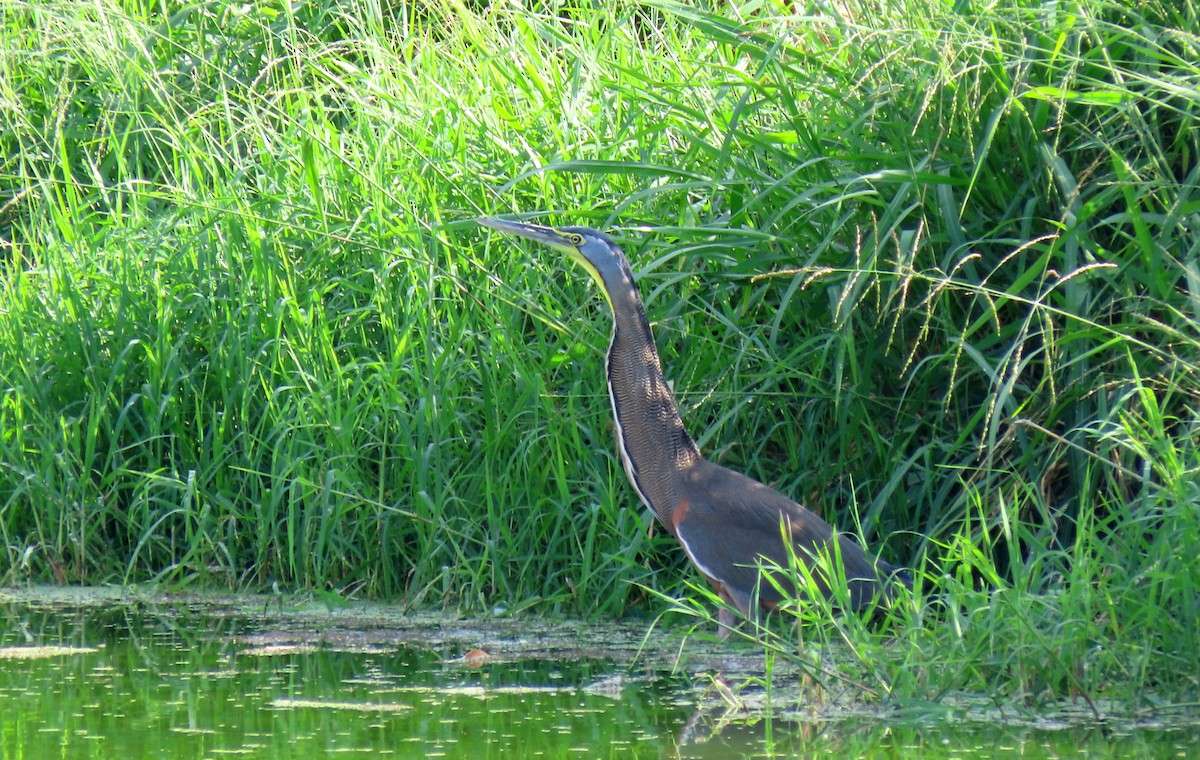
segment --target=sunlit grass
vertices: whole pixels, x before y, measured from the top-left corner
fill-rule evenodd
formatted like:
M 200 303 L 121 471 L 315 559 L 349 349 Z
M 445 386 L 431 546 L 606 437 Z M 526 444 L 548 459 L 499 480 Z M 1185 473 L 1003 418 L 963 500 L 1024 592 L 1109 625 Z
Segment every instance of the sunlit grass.
M 936 4 L 728 5 L 713 13 L 667 3 L 468 8 L 434 3 L 387 12 L 370 2 L 235 5 L 24 1 L 0 5 L 0 226 L 4 273 L 0 316 L 0 582 L 162 581 L 260 589 L 275 584 L 457 608 L 652 616 L 670 608 L 658 592 L 706 616 L 670 537 L 650 533 L 615 459 L 601 365 L 609 324 L 589 281 L 545 253 L 482 234 L 471 217 L 511 213 L 611 229 L 627 245 L 687 424 L 707 453 L 794 496 L 893 561 L 923 568 L 922 588 L 942 597 L 880 632 L 809 606 L 805 641 L 851 643 L 878 693 L 929 699 L 952 688 L 987 689 L 1022 698 L 1197 690 L 1200 439 L 1200 167 L 1200 30 L 1194 1 L 954 9 Z

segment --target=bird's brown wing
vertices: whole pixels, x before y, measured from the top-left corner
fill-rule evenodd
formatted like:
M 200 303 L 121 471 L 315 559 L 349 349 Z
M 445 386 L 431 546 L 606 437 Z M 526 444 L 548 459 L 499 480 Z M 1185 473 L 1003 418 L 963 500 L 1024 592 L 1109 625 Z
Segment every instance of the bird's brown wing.
M 760 581 L 757 565 L 765 562 L 787 568 L 790 555 L 784 543 L 785 529 L 790 535 L 794 555 L 812 569 L 819 593 L 826 594 L 828 583 L 816 556 L 832 554 L 833 528 L 821 518 L 776 491 L 741 474 L 703 460 L 688 470 L 680 489 L 680 501 L 672 516 L 672 528 L 692 562 L 745 610 L 756 593 L 761 603 L 769 608 L 782 601 L 783 595 L 767 580 Z M 851 594 L 851 606 L 856 609 L 866 606 L 879 591 L 882 562 L 878 564 L 847 536 L 838 535 L 838 552 Z M 777 574 L 776 578 L 791 597 L 798 594 L 790 580 Z

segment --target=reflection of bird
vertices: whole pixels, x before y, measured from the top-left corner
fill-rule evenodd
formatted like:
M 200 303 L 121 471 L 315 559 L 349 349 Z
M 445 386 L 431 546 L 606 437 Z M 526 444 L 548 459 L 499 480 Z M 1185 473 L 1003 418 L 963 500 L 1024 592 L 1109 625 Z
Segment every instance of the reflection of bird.
M 620 458 L 635 492 L 683 546 L 688 557 L 725 601 L 749 616 L 755 601 L 771 610 L 785 597 L 774 584 L 778 584 L 792 596 L 801 595 L 787 577 L 777 573 L 767 582 L 762 565 L 788 568 L 790 552 L 808 567 L 818 592 L 828 595 L 830 575 L 845 576 L 851 609 L 860 610 L 888 592 L 893 580 L 912 585 L 907 571 L 868 556 L 861 546 L 843 535 L 836 535 L 828 523 L 792 500 L 750 478 L 704 459 L 684 427 L 663 373 L 651 331 L 628 261 L 618 246 L 605 234 L 588 228 L 572 227 L 557 229 L 493 219 L 479 219 L 481 225 L 539 242 L 566 253 L 593 276 L 610 304 L 613 316 L 613 333 L 606 363 L 609 394 L 614 411 Z M 727 637 L 733 621 L 730 611 L 721 610 L 721 637 Z

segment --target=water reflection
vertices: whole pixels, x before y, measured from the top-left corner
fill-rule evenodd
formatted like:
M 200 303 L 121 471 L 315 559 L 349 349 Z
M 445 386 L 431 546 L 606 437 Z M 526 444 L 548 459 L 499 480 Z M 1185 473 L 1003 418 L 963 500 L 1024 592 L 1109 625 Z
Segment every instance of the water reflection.
M 761 758 L 823 755 L 1060 757 L 1078 754 L 1159 757 L 1182 753 L 1199 738 L 1194 732 L 1015 731 L 1001 726 L 888 726 L 872 716 L 856 723 L 758 721 L 711 706 L 699 708 L 688 682 L 663 673 L 633 670 L 603 659 L 490 659 L 479 667 L 467 667 L 458 642 L 427 641 L 423 646 L 386 645 L 367 635 L 354 644 L 333 648 L 314 631 L 294 629 L 284 637 L 263 618 L 215 615 L 183 607 L 122 605 L 106 609 L 38 609 L 21 603 L 0 606 L 0 758 L 85 757 L 124 760 L 146 756 L 288 758 L 324 757 L 331 754 L 423 758 Z M 36 659 L 34 646 L 78 647 Z
M 94 648 L 82 653 L 38 659 L 6 660 L 0 672 L 0 704 L 4 704 L 0 757 L 79 757 L 206 756 L 229 753 L 253 757 L 322 757 L 332 752 L 411 757 L 589 757 L 601 746 L 628 756 L 659 757 L 686 711 L 663 693 L 670 685 L 640 678 L 615 694 L 586 688 L 619 670 L 611 663 L 592 660 L 567 662 L 495 660 L 477 669 L 446 662 L 452 654 L 433 647 L 339 651 L 317 646 L 265 646 L 255 639 L 256 627 L 251 621 L 140 609 L 44 611 L 7 607 L 1 616 L 0 645 L 68 645 Z

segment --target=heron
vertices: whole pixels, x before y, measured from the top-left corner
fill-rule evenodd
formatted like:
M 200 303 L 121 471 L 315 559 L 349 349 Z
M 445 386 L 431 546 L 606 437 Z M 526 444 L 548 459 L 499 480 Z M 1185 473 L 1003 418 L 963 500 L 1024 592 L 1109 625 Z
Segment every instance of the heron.
M 800 504 L 752 478 L 706 459 L 684 425 L 670 385 L 666 381 L 645 309 L 629 263 L 621 249 L 605 232 L 578 226 L 556 228 L 493 218 L 482 218 L 475 221 L 486 227 L 539 243 L 566 255 L 588 272 L 607 301 L 612 315 L 612 332 L 606 359 L 607 386 L 614 417 L 618 454 L 627 478 L 640 500 L 679 543 L 689 560 L 725 603 L 718 612 L 719 636 L 726 639 L 737 623 L 733 610 L 757 622 L 759 610 L 773 610 L 787 598 L 804 598 L 811 592 L 830 598 L 833 578 L 845 579 L 848 607 L 857 612 L 894 599 L 896 584 L 912 587 L 910 572 L 870 555 L 861 545 Z M 806 570 L 798 574 L 787 570 L 798 559 Z

